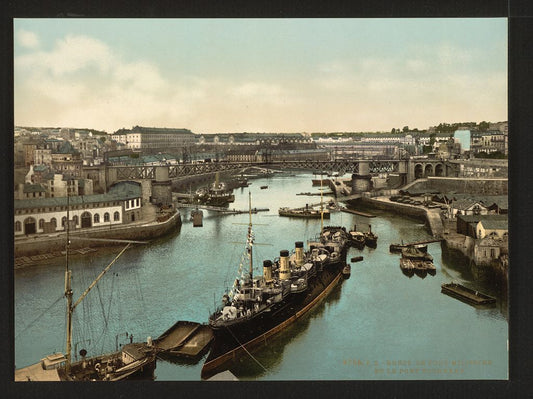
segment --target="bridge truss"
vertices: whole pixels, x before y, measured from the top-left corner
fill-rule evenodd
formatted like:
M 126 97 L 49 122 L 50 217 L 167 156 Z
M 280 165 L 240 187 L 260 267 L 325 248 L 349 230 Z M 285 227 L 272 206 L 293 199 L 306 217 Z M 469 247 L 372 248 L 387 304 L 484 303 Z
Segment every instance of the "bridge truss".
M 316 173 L 321 172 L 335 172 L 340 174 L 351 173 L 359 174 L 360 169 L 359 165 L 363 162 L 367 164 L 369 173 L 394 173 L 399 171 L 399 163 L 407 161 L 395 160 L 336 160 L 332 161 L 297 160 L 293 161 L 273 161 L 268 163 L 260 162 L 221 162 L 199 163 L 191 163 L 175 165 L 168 165 L 169 171 L 169 178 L 174 179 L 182 177 L 198 175 L 211 174 L 217 172 L 232 171 L 232 172 L 241 170 L 251 167 L 259 167 L 279 169 L 292 169 L 309 170 Z M 109 166 L 109 168 L 116 169 L 118 180 L 139 179 L 155 179 L 155 168 L 158 166 L 150 165 L 140 165 L 136 166 Z

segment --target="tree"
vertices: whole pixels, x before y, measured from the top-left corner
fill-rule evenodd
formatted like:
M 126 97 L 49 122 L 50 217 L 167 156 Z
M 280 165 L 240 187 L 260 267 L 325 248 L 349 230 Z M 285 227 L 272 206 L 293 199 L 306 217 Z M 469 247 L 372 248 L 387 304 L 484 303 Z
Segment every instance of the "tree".
M 409 127 L 408 126 L 404 126 L 402 130 L 403 130 L 404 134 L 405 133 L 409 131 Z
M 395 134 L 396 133 L 396 129 L 394 128 L 392 128 L 391 133 L 391 134 Z
M 483 121 L 479 123 L 479 131 L 487 131 L 490 125 L 489 122 Z

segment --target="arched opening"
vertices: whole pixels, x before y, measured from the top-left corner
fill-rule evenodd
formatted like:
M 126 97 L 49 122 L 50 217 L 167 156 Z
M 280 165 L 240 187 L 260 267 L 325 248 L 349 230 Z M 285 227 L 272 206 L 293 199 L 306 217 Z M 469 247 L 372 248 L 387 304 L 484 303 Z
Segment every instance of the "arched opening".
M 114 221 L 120 221 L 120 213 L 117 211 L 115 211 L 114 214 Z
M 134 222 L 135 220 L 135 215 L 133 212 L 131 215 L 131 221 Z
M 20 221 L 16 221 L 15 224 L 15 231 L 18 232 L 22 230 L 22 225 Z
M 433 166 L 431 164 L 427 164 L 425 167 L 424 171 L 424 175 L 425 177 L 434 175 L 433 174 Z
M 94 216 L 94 223 L 99 223 L 100 221 L 100 217 L 98 213 L 95 213 Z
M 414 169 L 415 179 L 418 179 L 423 177 L 423 166 L 420 164 L 416 164 Z
M 107 211 L 105 214 L 104 212 L 104 222 L 109 222 L 110 220 L 110 215 Z
M 35 234 L 36 232 L 36 221 L 33 217 L 29 217 L 24 220 L 24 233 L 28 235 L 29 234 Z
M 83 212 L 81 216 L 81 228 L 87 228 L 92 226 L 92 218 L 90 213 L 88 212 Z
M 437 164 L 435 168 L 435 176 L 442 177 L 444 177 L 444 166 L 441 164 Z

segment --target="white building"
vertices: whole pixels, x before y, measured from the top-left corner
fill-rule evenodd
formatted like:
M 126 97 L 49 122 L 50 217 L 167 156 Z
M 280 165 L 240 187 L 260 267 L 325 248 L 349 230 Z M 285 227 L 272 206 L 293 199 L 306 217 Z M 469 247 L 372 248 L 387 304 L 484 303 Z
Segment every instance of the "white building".
M 80 196 L 14 200 L 14 230 L 15 236 L 46 233 L 53 233 L 57 231 L 65 231 L 67 216 L 67 206 L 70 220 L 70 230 L 109 226 L 132 222 L 141 218 L 142 195 L 141 184 L 134 182 L 118 182 L 105 194 Z

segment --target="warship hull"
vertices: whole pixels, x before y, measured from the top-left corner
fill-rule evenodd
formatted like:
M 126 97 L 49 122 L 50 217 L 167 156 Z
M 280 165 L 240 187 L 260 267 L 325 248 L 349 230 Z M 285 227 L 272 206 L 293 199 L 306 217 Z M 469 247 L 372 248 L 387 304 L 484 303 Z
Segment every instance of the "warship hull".
M 203 366 L 201 374 L 202 379 L 206 379 L 220 372 L 231 368 L 233 361 L 253 348 L 266 343 L 268 338 L 273 336 L 306 314 L 328 296 L 328 295 L 342 279 L 342 270 L 346 264 L 345 260 L 324 266 L 324 270 L 308 280 L 308 289 L 298 294 L 291 294 L 278 304 L 272 307 L 270 311 L 258 315 L 245 322 L 230 326 L 213 329 L 214 337 L 210 352 Z

